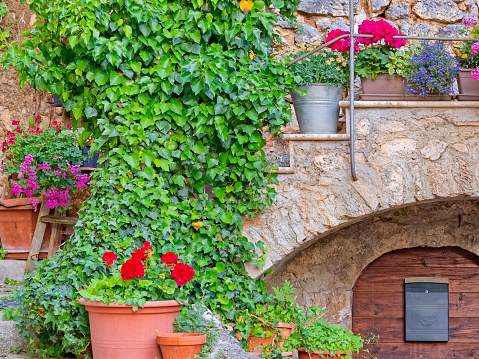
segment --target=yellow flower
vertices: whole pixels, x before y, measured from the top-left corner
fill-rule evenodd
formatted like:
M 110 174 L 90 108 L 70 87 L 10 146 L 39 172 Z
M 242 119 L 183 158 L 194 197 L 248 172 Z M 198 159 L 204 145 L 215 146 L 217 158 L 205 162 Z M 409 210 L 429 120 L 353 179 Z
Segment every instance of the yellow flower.
M 467 58 L 467 54 L 464 54 L 460 57 L 464 58 Z
M 329 65 L 332 63 L 329 61 L 326 62 L 328 66 Z
M 318 56 L 320 54 L 317 52 L 313 55 Z
M 253 51 L 251 50 L 250 49 L 249 56 L 249 57 L 251 60 L 254 59 L 255 55 Z
M 309 58 L 306 59 L 309 63 L 310 59 Z
M 322 56 L 325 57 L 326 57 L 326 53 L 322 53 Z
M 334 58 L 332 58 L 328 59 L 332 62 L 334 62 Z
M 341 69 L 338 67 L 337 66 L 336 71 L 339 71 Z
M 302 62 L 300 61 L 298 61 L 298 64 L 302 64 Z
M 342 61 L 342 59 L 338 58 L 337 61 L 338 63 Z
M 345 66 L 347 65 L 346 62 L 343 62 L 342 65 Z

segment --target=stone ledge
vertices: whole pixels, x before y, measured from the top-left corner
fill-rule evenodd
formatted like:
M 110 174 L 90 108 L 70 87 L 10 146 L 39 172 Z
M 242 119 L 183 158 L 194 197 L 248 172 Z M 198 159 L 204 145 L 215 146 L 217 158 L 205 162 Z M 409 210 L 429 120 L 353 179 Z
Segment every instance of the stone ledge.
M 479 108 L 479 101 L 354 101 L 355 108 Z M 340 107 L 344 109 L 349 109 L 350 105 L 350 101 L 340 101 Z
M 294 168 L 290 167 L 279 167 L 278 170 L 272 170 L 271 172 L 275 174 L 293 174 L 295 173 Z
M 348 134 L 284 134 L 284 140 L 291 141 L 349 141 L 350 139 L 350 135 Z

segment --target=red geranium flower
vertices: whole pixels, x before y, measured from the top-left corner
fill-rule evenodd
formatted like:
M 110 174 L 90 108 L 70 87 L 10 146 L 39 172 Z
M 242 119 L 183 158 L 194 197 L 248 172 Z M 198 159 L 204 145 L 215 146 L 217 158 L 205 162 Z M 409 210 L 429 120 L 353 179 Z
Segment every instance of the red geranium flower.
M 177 263 L 175 267 L 172 271 L 171 274 L 178 286 L 184 285 L 188 282 L 192 280 L 195 273 L 194 268 L 183 263 Z
M 107 268 L 112 266 L 113 262 L 117 259 L 117 255 L 114 253 L 110 252 L 106 252 L 102 257 L 104 264 Z
M 129 259 L 122 265 L 121 269 L 121 273 L 122 279 L 126 281 L 127 280 L 134 278 L 141 278 L 145 275 L 144 266 L 140 259 L 134 256 L 133 257 Z
M 171 264 L 177 263 L 178 261 L 178 256 L 172 252 L 168 252 L 161 257 L 161 261 L 164 263 Z
M 136 258 L 140 260 L 141 261 L 145 260 L 147 258 L 145 254 L 145 248 L 142 248 L 135 250 L 133 254 L 132 253 L 132 258 Z
M 352 38 L 348 37 L 339 40 L 332 44 L 327 47 L 330 48 L 334 51 L 344 52 L 348 52 L 350 51 L 351 39 Z M 342 35 L 350 34 L 349 32 L 340 30 L 341 29 L 337 29 L 332 31 L 327 35 L 327 37 L 325 41 L 328 42 Z M 359 46 L 355 45 L 354 51 L 356 52 L 360 51 Z

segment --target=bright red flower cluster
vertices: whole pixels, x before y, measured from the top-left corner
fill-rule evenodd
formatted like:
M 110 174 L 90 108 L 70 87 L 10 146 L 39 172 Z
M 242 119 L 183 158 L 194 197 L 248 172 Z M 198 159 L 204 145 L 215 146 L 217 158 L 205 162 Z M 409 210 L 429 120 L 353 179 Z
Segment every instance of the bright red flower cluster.
M 350 51 L 351 42 L 351 38 L 347 37 L 339 40 L 332 44 L 327 47 L 335 51 L 341 52 L 341 53 Z M 325 41 L 328 42 L 333 40 L 342 35 L 350 34 L 350 32 L 345 31 L 338 29 L 331 31 L 327 36 L 327 37 Z M 354 51 L 356 52 L 360 51 L 359 46 L 355 45 Z
M 114 253 L 110 252 L 106 252 L 102 257 L 105 267 L 109 268 L 110 267 L 112 266 L 114 261 L 117 259 L 117 255 Z
M 168 252 L 161 257 L 161 261 L 166 264 L 166 267 L 173 266 L 174 266 L 174 264 L 178 262 L 178 256 L 172 252 Z
M 358 41 L 366 45 L 377 43 L 384 39 L 385 44 L 395 48 L 399 48 L 406 45 L 406 41 L 402 39 L 395 39 L 392 37 L 396 36 L 401 35 L 396 28 L 391 25 L 387 22 L 383 20 L 375 21 L 368 20 L 364 20 L 358 29 L 359 34 L 373 35 L 373 38 L 359 38 Z
M 177 263 L 173 269 L 171 273 L 172 276 L 176 282 L 178 286 L 184 285 L 188 282 L 192 280 L 195 273 L 194 269 L 190 266 L 187 265 L 183 263 Z
M 132 257 L 136 257 L 137 258 L 141 261 L 143 261 L 147 260 L 152 257 L 154 253 L 152 248 L 150 242 L 145 242 L 143 243 L 144 247 L 136 250 L 133 254 Z
M 141 260 L 137 257 L 133 256 L 133 257 L 124 262 L 121 268 L 121 276 L 124 281 L 129 280 L 133 278 L 140 278 L 144 277 L 145 273 L 145 266 Z

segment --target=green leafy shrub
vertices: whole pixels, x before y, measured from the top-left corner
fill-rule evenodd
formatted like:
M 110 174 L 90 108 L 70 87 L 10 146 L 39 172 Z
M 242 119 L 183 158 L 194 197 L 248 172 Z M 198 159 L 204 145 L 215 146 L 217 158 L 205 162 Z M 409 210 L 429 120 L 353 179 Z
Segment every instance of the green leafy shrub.
M 348 353 L 344 358 L 351 358 L 353 353 L 358 353 L 363 347 L 364 341 L 360 335 L 356 335 L 340 326 L 332 326 L 321 317 L 326 313 L 318 307 L 312 307 L 306 310 L 302 310 L 301 314 L 296 317 L 297 321 L 295 331 L 285 342 L 285 348 L 290 351 L 301 348 L 308 352 L 320 351 L 333 353 L 338 352 Z
M 254 216 L 273 202 L 277 180 L 271 172 L 262 149 L 266 142 L 262 137 L 262 127 L 268 126 L 271 133 L 277 134 L 281 126 L 291 120 L 290 106 L 283 100 L 295 82 L 283 63 L 278 64 L 271 58 L 271 50 L 278 40 L 273 27 L 278 18 L 267 9 L 273 4 L 286 20 L 296 11 L 299 1 L 257 0 L 247 16 L 242 12 L 237 1 L 229 0 L 156 1 L 98 0 L 47 2 L 31 0 L 30 7 L 36 14 L 37 22 L 25 41 L 11 45 L 2 58 L 4 67 L 16 66 L 22 85 L 28 82 L 33 86 L 60 95 L 66 109 L 73 114 L 77 123 L 83 118 L 83 131 L 80 142 L 90 137 L 96 138 L 91 151 L 104 151 L 103 166 L 95 172 L 91 197 L 84 208 L 68 246 L 29 276 L 16 295 L 25 305 L 10 316 L 18 321 L 24 335 L 31 340 L 31 350 L 43 355 L 56 356 L 66 353 L 88 356 L 89 334 L 87 312 L 77 303 L 78 290 L 95 279 L 102 278 L 106 271 L 96 253 L 122 249 L 119 260 L 128 259 L 133 249 L 148 240 L 153 246 L 177 253 L 182 261 L 188 259 L 198 274 L 189 293 L 191 302 L 200 297 L 210 307 L 232 321 L 238 308 L 252 308 L 265 299 L 265 283 L 248 278 L 244 263 L 252 262 L 262 266 L 264 262 L 262 242 L 250 243 L 242 234 L 242 216 Z M 213 186 L 214 197 L 204 193 L 206 184 Z

